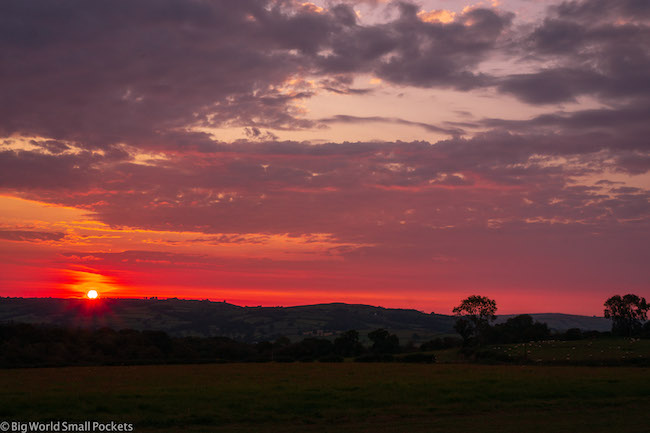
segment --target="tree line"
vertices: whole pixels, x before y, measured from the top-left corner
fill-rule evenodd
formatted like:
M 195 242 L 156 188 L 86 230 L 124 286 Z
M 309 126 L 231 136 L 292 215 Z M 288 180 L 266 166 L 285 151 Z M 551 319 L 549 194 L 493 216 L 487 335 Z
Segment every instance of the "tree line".
M 398 337 L 385 329 L 377 329 L 367 334 L 369 344 L 362 344 L 358 330 L 349 330 L 340 334 L 334 340 L 312 337 L 294 342 L 285 337 L 254 343 L 246 343 L 225 337 L 173 337 L 162 331 L 114 330 L 109 328 L 89 329 L 18 323 L 0 324 L 0 367 L 31 367 L 77 365 L 113 365 L 136 364 L 230 362 L 287 362 L 302 361 L 340 362 L 347 358 L 359 362 L 436 362 L 432 351 L 460 347 L 461 353 L 476 359 L 477 349 L 489 344 L 522 343 L 552 339 L 571 340 L 599 336 L 597 331 L 584 332 L 579 329 L 570 329 L 562 333 L 552 332 L 545 323 L 535 322 L 531 316 L 525 314 L 510 318 L 503 323 L 495 324 L 497 306 L 495 301 L 483 296 L 474 295 L 465 299 L 453 310 L 457 317 L 455 327 L 460 336 L 442 336 L 416 346 L 412 343 L 401 345 Z M 612 334 L 620 336 L 650 338 L 650 324 L 647 320 L 648 305 L 644 298 L 629 294 L 624 296 L 615 295 L 605 302 L 605 316 L 612 320 Z
M 115 330 L 108 328 L 95 329 L 75 328 L 19 323 L 0 324 L 0 367 L 31 367 L 77 365 L 108 365 L 176 363 L 241 362 L 282 362 L 307 361 L 338 362 L 350 357 L 360 362 L 391 361 L 394 355 L 406 351 L 400 345 L 398 337 L 384 329 L 378 329 L 368 333 L 369 345 L 361 344 L 359 333 L 355 330 L 345 331 L 332 341 L 324 338 L 309 337 L 297 342 L 292 342 L 284 336 L 272 341 L 263 341 L 255 343 L 245 343 L 225 337 L 173 337 L 162 331 L 140 331 L 131 329 Z M 406 362 L 434 362 L 433 355 L 407 356 L 399 359 Z M 450 340 L 445 343 L 453 346 L 457 343 Z
M 502 324 L 491 325 L 496 318 L 497 305 L 495 301 L 485 296 L 473 295 L 463 299 L 453 311 L 457 317 L 454 328 L 462 338 L 464 346 L 482 346 L 489 343 L 510 343 L 545 340 L 551 338 L 551 333 L 546 324 L 533 322 L 532 317 L 528 315 L 521 315 L 510 319 Z M 628 294 L 623 296 L 615 295 L 607 299 L 604 304 L 604 317 L 612 320 L 612 334 L 618 336 L 650 338 L 650 321 L 646 321 L 650 307 L 644 298 L 633 294 Z M 575 339 L 582 336 L 581 329 L 569 329 L 565 334 L 566 339 Z

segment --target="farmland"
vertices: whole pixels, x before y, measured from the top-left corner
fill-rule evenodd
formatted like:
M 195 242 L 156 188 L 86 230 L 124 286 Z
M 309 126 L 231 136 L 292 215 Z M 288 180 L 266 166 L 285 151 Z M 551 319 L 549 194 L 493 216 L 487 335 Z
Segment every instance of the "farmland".
M 533 362 L 568 364 L 573 363 L 592 364 L 630 364 L 646 362 L 650 357 L 650 340 L 614 338 L 600 338 L 577 341 L 558 341 L 554 340 L 534 342 L 527 344 L 522 344 L 495 346 L 495 350 L 499 350 L 514 357 L 521 357 L 525 350 L 525 357 L 528 361 Z
M 134 423 L 135 431 L 170 432 L 174 431 L 365 432 L 415 432 L 470 431 L 479 425 L 484 432 L 577 432 L 642 431 L 647 428 L 646 414 L 650 411 L 650 369 L 643 367 L 609 367 L 446 364 L 431 365 L 365 364 L 347 362 L 334 364 L 315 363 L 215 364 L 193 365 L 88 367 L 0 370 L 0 420 L 56 420 L 75 421 L 96 420 Z
M 587 365 L 597 366 L 650 365 L 650 340 L 644 339 L 604 337 L 570 341 L 552 340 L 515 344 L 490 345 L 484 350 L 490 353 L 494 361 L 552 365 Z M 430 352 L 442 363 L 454 363 L 464 361 L 458 350 L 454 348 Z

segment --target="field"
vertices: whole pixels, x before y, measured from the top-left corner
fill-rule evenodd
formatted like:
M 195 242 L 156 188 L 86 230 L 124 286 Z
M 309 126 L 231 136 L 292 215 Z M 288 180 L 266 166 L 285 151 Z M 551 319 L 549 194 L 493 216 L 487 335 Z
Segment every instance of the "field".
M 337 363 L 235 364 L 93 367 L 0 370 L 0 420 L 112 421 L 133 423 L 136 431 L 169 432 L 187 431 L 248 432 L 453 432 L 457 431 L 508 432 L 635 432 L 648 430 L 647 415 L 650 411 L 650 369 L 643 367 L 609 367 L 440 364 L 426 365 Z
M 650 340 L 614 338 L 603 338 L 575 341 L 543 341 L 526 344 L 499 346 L 494 347 L 495 350 L 514 356 L 522 356 L 525 350 L 527 360 L 532 362 L 555 363 L 575 363 L 630 364 L 646 362 L 650 356 Z
M 616 338 L 606 338 L 588 339 L 573 341 L 564 341 L 554 340 L 534 342 L 519 344 L 497 345 L 489 346 L 485 349 L 491 352 L 497 360 L 509 358 L 535 364 L 558 365 L 646 365 L 650 365 L 650 340 L 644 339 Z M 436 355 L 438 362 L 446 363 L 463 361 L 458 354 L 458 350 L 454 349 L 429 352 Z

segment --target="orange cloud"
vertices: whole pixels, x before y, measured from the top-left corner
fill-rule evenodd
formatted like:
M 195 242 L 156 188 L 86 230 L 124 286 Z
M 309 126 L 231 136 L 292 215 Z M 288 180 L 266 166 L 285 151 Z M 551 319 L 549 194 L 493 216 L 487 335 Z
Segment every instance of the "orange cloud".
M 456 14 L 454 11 L 444 10 L 419 11 L 417 15 L 423 22 L 429 22 L 431 23 L 436 22 L 446 24 L 454 21 Z
M 309 2 L 305 2 L 301 4 L 301 8 L 308 11 L 312 13 L 322 13 L 324 12 L 324 8 L 318 6 L 313 3 Z
M 101 297 L 119 296 L 123 290 L 122 285 L 118 283 L 115 278 L 105 275 L 93 269 L 85 267 L 79 267 L 79 269 L 60 269 L 61 281 L 59 288 L 67 292 L 69 297 L 84 297 L 89 290 L 96 290 Z

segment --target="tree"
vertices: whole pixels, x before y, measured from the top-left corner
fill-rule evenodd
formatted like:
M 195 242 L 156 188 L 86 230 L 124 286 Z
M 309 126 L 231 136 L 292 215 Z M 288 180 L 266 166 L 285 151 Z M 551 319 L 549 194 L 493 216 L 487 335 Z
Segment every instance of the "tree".
M 475 341 L 479 344 L 483 344 L 490 329 L 490 323 L 496 319 L 495 313 L 497 309 L 495 301 L 483 296 L 473 295 L 461 301 L 461 304 L 452 310 L 458 316 L 455 326 L 456 331 L 460 334 L 463 339 L 465 345 L 468 345 Z
M 373 343 L 371 349 L 374 353 L 385 354 L 399 353 L 399 341 L 398 337 L 394 334 L 390 334 L 387 330 L 381 328 L 376 330 L 369 333 L 368 337 Z
M 550 336 L 550 331 L 546 323 L 535 322 L 532 316 L 527 314 L 523 314 L 507 319 L 506 323 L 496 324 L 493 328 L 490 341 L 501 343 L 523 343 L 531 341 L 547 340 Z
M 355 330 L 348 330 L 337 337 L 334 341 L 334 352 L 339 355 L 344 357 L 355 356 L 359 355 L 363 351 L 363 347 L 359 340 L 359 333 Z
M 613 296 L 606 300 L 604 313 L 604 317 L 612 320 L 612 333 L 620 335 L 631 336 L 641 331 L 643 321 L 647 320 L 647 313 L 650 307 L 644 298 L 638 296 L 633 294 L 627 294 L 622 297 L 618 295 Z

